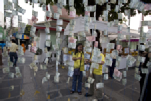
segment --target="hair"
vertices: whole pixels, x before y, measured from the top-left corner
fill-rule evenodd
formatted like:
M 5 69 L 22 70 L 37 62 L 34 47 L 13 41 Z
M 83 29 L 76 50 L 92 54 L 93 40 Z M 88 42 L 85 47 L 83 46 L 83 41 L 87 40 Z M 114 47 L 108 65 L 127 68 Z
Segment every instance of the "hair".
M 16 40 L 12 39 L 12 43 L 16 43 Z
M 78 48 L 81 44 L 83 47 L 83 44 L 82 43 L 78 43 L 76 46 L 75 52 L 75 56 L 77 52 L 78 54 Z M 83 54 L 83 49 L 82 52 Z

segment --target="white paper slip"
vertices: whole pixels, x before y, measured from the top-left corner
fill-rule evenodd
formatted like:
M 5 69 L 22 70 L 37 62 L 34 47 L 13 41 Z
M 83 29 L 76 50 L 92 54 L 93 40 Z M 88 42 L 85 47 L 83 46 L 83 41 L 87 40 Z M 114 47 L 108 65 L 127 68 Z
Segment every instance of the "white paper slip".
M 104 74 L 104 80 L 108 80 L 108 74 Z
M 46 73 L 46 77 L 49 81 L 50 77 L 50 73 L 49 75 L 47 71 Z
M 23 76 L 21 75 L 23 74 L 19 73 L 14 74 L 16 75 L 16 78 L 19 78 Z
M 127 84 L 127 79 L 122 79 L 122 84 L 125 85 Z
M 60 14 L 58 13 L 54 13 L 54 19 L 59 19 L 60 18 Z
M 104 83 L 97 83 L 96 86 L 97 90 L 98 89 L 104 88 Z
M 57 25 L 63 25 L 63 21 L 64 20 L 61 19 L 57 20 Z
M 40 69 L 44 70 L 43 69 L 43 65 L 41 64 L 40 64 Z
M 54 81 L 55 83 L 59 83 L 59 76 L 54 76 Z
M 3 67 L 3 73 L 9 73 L 10 72 L 10 68 L 9 67 L 5 67 L 4 69 Z
M 56 31 L 61 32 L 62 31 L 62 27 L 58 26 L 57 25 Z
M 147 68 L 143 68 L 141 69 L 143 74 L 148 74 L 149 73 L 148 68 L 146 69 Z
M 51 33 L 50 32 L 49 28 L 45 28 L 45 32 L 47 33 Z
M 14 73 L 9 73 L 9 77 L 13 79 L 15 75 Z
M 125 71 L 123 71 L 123 77 L 127 77 L 127 72 Z
M 90 83 L 85 83 L 85 87 L 90 88 Z
M 43 83 L 47 81 L 47 78 L 45 77 L 43 77 L 42 82 L 42 84 L 45 84 Z

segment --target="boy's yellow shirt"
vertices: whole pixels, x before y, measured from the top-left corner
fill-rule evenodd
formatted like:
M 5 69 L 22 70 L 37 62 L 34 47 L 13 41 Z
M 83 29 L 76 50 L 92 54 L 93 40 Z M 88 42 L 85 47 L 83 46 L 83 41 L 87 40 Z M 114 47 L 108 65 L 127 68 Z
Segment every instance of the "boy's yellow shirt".
M 94 68 L 93 73 L 93 74 L 98 75 L 102 75 L 102 65 L 99 65 L 98 69 Z M 105 62 L 105 59 L 103 54 L 101 52 L 100 56 L 102 57 L 102 61 Z M 92 57 L 91 58 L 92 60 Z
M 81 67 L 80 64 L 80 60 L 78 60 L 74 61 L 74 69 L 80 68 L 80 71 L 84 71 L 84 54 L 82 52 L 79 52 L 75 54 L 74 52 L 72 57 L 76 58 L 81 57 L 81 53 L 82 54 Z

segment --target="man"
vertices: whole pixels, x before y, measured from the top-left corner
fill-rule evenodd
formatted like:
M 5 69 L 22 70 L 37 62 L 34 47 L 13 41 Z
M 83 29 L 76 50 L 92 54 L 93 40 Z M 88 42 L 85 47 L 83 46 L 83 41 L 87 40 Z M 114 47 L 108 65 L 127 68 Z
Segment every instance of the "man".
M 12 46 L 11 47 L 8 47 L 8 51 L 10 56 L 10 61 L 13 62 L 13 67 L 15 67 L 16 66 L 16 62 L 17 62 L 18 58 L 16 51 L 18 51 L 18 45 L 16 44 L 16 41 L 14 39 L 12 39 Z M 15 59 L 15 61 L 13 61 Z M 13 59 L 13 58 L 15 58 Z
M 102 59 L 101 63 L 99 63 L 99 68 L 98 69 L 94 68 L 93 71 L 92 75 L 90 76 L 93 77 L 95 79 L 94 83 L 95 81 L 95 85 L 94 84 L 93 82 L 90 86 L 90 88 L 88 92 L 88 93 L 85 94 L 86 97 L 93 96 L 94 92 L 94 86 L 95 86 L 95 88 L 97 83 L 101 83 L 102 81 L 102 66 L 105 62 L 105 59 L 103 54 L 101 52 L 100 57 L 101 55 Z M 103 99 L 102 95 L 103 97 L 102 92 L 103 94 L 102 89 L 97 89 L 96 92 L 97 94 L 95 96 L 96 99 L 98 99 L 98 101 L 102 101 Z M 91 63 L 91 60 L 88 62 Z

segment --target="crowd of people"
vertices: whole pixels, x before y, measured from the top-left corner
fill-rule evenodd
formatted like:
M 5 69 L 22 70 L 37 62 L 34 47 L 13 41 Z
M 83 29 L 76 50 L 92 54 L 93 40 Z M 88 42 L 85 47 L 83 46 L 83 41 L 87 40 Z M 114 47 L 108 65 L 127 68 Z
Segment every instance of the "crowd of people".
M 77 44 L 75 51 L 73 54 L 72 59 L 74 62 L 74 71 L 72 85 L 72 89 L 70 93 L 72 94 L 76 92 L 77 91 L 80 96 L 82 93 L 82 80 L 83 76 L 82 71 L 84 71 L 84 67 L 85 63 L 91 63 L 92 61 L 93 52 L 90 60 L 85 60 L 84 57 L 83 46 L 80 42 L 79 44 Z M 140 51 L 140 56 L 141 56 L 145 57 L 145 61 L 144 63 L 140 63 L 140 66 L 138 67 L 140 71 L 140 77 L 141 75 L 140 84 L 140 99 L 137 100 L 140 101 L 150 101 L 150 99 L 149 95 L 151 91 L 151 87 L 149 86 L 151 83 L 151 81 L 149 81 L 151 78 L 151 76 L 149 72 L 148 77 L 146 75 L 148 74 L 143 74 L 141 70 L 143 68 L 148 68 L 147 65 L 148 61 L 151 61 L 151 51 L 150 53 L 149 48 L 148 48 L 144 51 Z M 85 97 L 95 96 L 96 100 L 99 101 L 103 101 L 102 93 L 103 95 L 102 89 L 96 89 L 96 95 L 94 95 L 94 90 L 94 87 L 96 83 L 98 83 L 102 82 L 103 77 L 102 76 L 102 66 L 103 66 L 105 62 L 105 58 L 103 54 L 101 53 L 102 54 L 97 54 L 99 55 L 103 58 L 102 59 L 99 64 L 99 68 L 98 69 L 94 68 L 91 74 L 89 70 L 87 73 L 87 79 L 88 77 L 88 76 L 93 78 L 95 81 L 91 84 L 90 85 L 90 89 L 89 87 L 88 93 L 85 94 Z M 113 75 L 115 67 L 116 67 L 116 57 L 112 57 L 111 55 L 112 60 L 112 64 L 109 68 L 109 72 L 110 79 L 114 79 Z M 78 85 L 76 89 L 76 84 L 78 80 Z M 102 52 L 101 47 L 98 47 L 100 50 Z M 145 82 L 145 78 L 146 80 L 148 82 Z M 120 51 L 119 54 L 120 56 Z M 144 88 L 144 92 L 143 90 Z M 115 48 L 116 50 L 116 47 Z
M 74 62 L 74 71 L 72 83 L 72 89 L 70 93 L 72 94 L 76 92 L 78 92 L 79 95 L 82 95 L 82 87 L 83 81 L 82 83 L 83 76 L 83 72 L 85 68 L 84 67 L 85 64 L 91 64 L 92 62 L 93 51 L 91 57 L 89 60 L 84 59 L 84 57 L 83 44 L 79 43 L 80 44 L 77 44 L 75 51 L 73 54 L 72 59 Z M 140 97 L 138 101 L 150 101 L 150 99 L 149 95 L 151 92 L 151 86 L 150 88 L 151 83 L 150 78 L 151 80 L 151 75 L 149 71 L 149 73 L 147 74 L 142 73 L 142 68 L 148 68 L 147 64 L 150 60 L 151 62 L 151 50 L 150 52 L 148 47 L 145 51 L 140 51 L 139 54 L 140 56 L 145 57 L 145 62 L 140 64 L 138 68 L 139 68 L 139 73 L 141 77 L 140 82 Z M 94 68 L 92 71 L 92 73 L 90 73 L 90 68 L 86 73 L 86 78 L 91 77 L 95 80 L 94 81 L 91 85 L 90 83 L 90 89 L 89 87 L 88 93 L 85 94 L 85 97 L 95 96 L 95 98 L 99 101 L 103 101 L 103 90 L 101 89 L 96 89 L 96 94 L 94 95 L 94 90 L 96 83 L 98 83 L 102 82 L 103 77 L 102 68 L 105 62 L 105 57 L 103 53 L 102 52 L 99 54 L 102 58 L 102 60 L 100 61 L 98 69 Z M 13 67 L 16 67 L 17 65 L 18 55 L 17 57 L 18 46 L 15 40 L 12 40 L 12 44 L 11 47 L 8 47 L 8 53 L 10 57 L 10 61 L 13 62 Z M 112 64 L 109 68 L 109 79 L 114 79 L 113 75 L 115 67 L 116 67 L 116 57 L 112 57 L 111 55 L 112 60 Z M 102 51 L 101 47 L 97 47 L 101 50 L 99 51 Z M 77 81 L 78 81 L 78 85 L 76 86 Z M 2 51 L 0 48 L 0 52 L 2 53 Z M 116 49 L 116 48 L 117 47 L 113 48 Z M 120 51 L 119 54 L 120 56 Z M 2 58 L 1 56 L 0 58 Z M 149 70 L 150 71 L 150 68 Z

